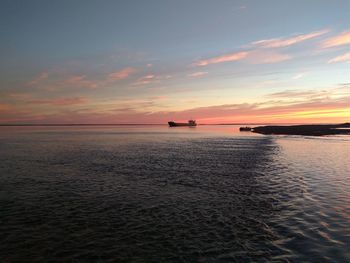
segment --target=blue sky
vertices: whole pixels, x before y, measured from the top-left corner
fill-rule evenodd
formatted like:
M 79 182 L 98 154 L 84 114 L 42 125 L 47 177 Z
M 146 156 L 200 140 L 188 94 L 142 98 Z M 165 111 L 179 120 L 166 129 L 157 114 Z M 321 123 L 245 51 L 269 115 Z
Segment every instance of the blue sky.
M 350 117 L 350 18 L 350 1 L 147 1 L 13 1 L 1 1 L 0 18 L 1 22 L 0 99 L 0 123 L 133 123 L 138 122 L 163 123 L 170 119 L 185 119 L 193 117 L 204 123 L 229 122 L 324 122 L 347 121 Z

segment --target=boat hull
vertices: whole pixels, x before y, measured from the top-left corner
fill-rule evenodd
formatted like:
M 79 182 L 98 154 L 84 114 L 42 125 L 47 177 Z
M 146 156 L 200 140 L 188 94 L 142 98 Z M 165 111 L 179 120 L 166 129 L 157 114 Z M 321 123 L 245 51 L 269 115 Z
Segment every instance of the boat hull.
M 252 128 L 250 127 L 240 127 L 239 130 L 242 131 L 252 131 Z
M 185 126 L 189 127 L 193 127 L 197 125 L 196 124 L 188 123 L 180 123 L 172 122 L 168 122 L 169 126 L 172 127 L 187 127 Z

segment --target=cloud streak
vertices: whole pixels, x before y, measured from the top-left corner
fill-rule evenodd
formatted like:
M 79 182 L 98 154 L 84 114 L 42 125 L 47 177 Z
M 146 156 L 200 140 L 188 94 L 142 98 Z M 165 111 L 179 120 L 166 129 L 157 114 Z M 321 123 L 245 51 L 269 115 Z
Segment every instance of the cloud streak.
M 286 91 L 277 92 L 269 94 L 265 97 L 271 98 L 286 99 L 290 100 L 291 98 L 298 99 L 303 99 L 313 97 L 313 98 L 318 97 L 323 97 L 328 96 L 332 94 L 332 91 L 320 90 L 321 91 L 309 90 L 284 90 Z
M 228 54 L 220 56 L 205 60 L 201 60 L 193 64 L 196 66 L 201 66 L 201 67 L 210 65 L 215 64 L 229 62 L 239 61 L 239 60 L 247 62 L 251 64 L 269 64 L 276 63 L 292 59 L 291 55 L 280 53 L 275 51 L 258 50 L 248 51 L 233 53 Z
M 109 79 L 115 81 L 125 79 L 129 77 L 129 76 L 135 72 L 136 72 L 136 69 L 129 67 L 128 67 L 119 71 L 113 72 L 108 75 Z
M 197 78 L 195 77 L 201 77 L 208 74 L 208 72 L 207 72 L 199 71 L 201 72 L 197 72 L 191 73 L 186 76 L 191 77 Z
M 325 48 L 329 48 L 341 46 L 350 44 L 350 31 L 345 31 L 338 35 L 327 39 L 325 40 L 321 43 L 321 47 Z
M 258 51 L 253 51 L 249 53 L 249 55 L 246 60 L 252 64 L 268 64 L 277 63 L 285 61 L 292 59 L 292 56 L 287 54 L 285 54 L 273 51 L 268 51 L 256 50 Z
M 135 85 L 145 85 L 156 82 L 160 82 L 159 81 L 156 77 L 155 75 L 151 74 L 147 75 L 146 75 L 137 80 L 134 84 Z
M 256 46 L 264 48 L 279 48 L 291 46 L 305 41 L 308 40 L 321 36 L 329 32 L 329 30 L 321 30 L 323 31 L 318 31 L 312 32 L 308 34 L 302 34 L 287 38 L 277 38 L 262 40 L 257 41 L 250 43 L 254 46 Z
M 83 88 L 94 89 L 98 87 L 98 84 L 94 81 L 88 80 L 86 79 L 86 75 L 80 75 L 76 76 L 72 76 L 64 80 L 62 84 L 64 86 L 69 86 Z
M 303 78 L 305 75 L 305 73 L 300 73 L 296 74 L 296 75 L 292 77 L 292 79 L 297 80 Z
M 206 66 L 212 64 L 216 64 L 225 62 L 229 62 L 241 60 L 245 58 L 246 58 L 249 53 L 250 52 L 244 51 L 240 51 L 242 52 L 238 52 L 226 54 L 221 56 L 215 57 L 208 59 L 201 60 L 194 63 L 195 66 Z
M 48 79 L 49 75 L 47 72 L 43 72 L 41 73 L 33 79 L 27 83 L 30 86 L 36 85 L 45 80 Z
M 184 110 L 174 111 L 168 111 L 160 105 L 155 104 L 158 98 L 150 98 L 142 100 L 129 100 L 116 103 L 111 101 L 110 103 L 92 107 L 87 106 L 83 109 L 73 107 L 69 109 L 52 111 L 45 112 L 35 113 L 22 112 L 18 110 L 11 108 L 11 105 L 5 105 L 1 120 L 7 122 L 24 120 L 32 122 L 49 123 L 144 123 L 165 123 L 171 119 L 180 120 L 186 120 L 191 116 L 197 119 L 199 123 L 265 122 L 342 122 L 349 121 L 350 107 L 350 92 L 348 88 L 340 87 L 327 90 L 287 90 L 267 95 L 264 101 L 253 103 L 227 104 L 193 108 Z M 68 98 L 52 99 L 32 101 L 31 103 L 55 106 L 78 105 L 85 103 L 86 98 Z M 16 112 L 15 116 L 12 112 Z
M 243 47 L 248 50 L 243 50 L 231 53 L 229 53 L 219 56 L 206 59 L 199 60 L 192 64 L 194 66 L 207 66 L 212 64 L 216 64 L 228 62 L 242 61 L 246 61 L 252 64 L 265 64 L 276 63 L 292 59 L 292 55 L 281 53 L 278 49 L 287 47 L 295 45 L 327 34 L 330 30 L 326 29 L 324 30 L 316 31 L 306 34 L 301 34 L 289 37 L 281 38 L 266 39 L 255 41 Z
M 336 57 L 328 61 L 328 63 L 332 63 L 343 62 L 350 63 L 350 52 L 346 53 L 342 55 Z
M 75 105 L 84 104 L 88 102 L 88 99 L 84 97 L 75 97 L 71 98 L 60 98 L 50 99 L 32 100 L 28 102 L 31 104 L 36 104 L 40 105 L 41 104 L 57 106 L 68 106 Z

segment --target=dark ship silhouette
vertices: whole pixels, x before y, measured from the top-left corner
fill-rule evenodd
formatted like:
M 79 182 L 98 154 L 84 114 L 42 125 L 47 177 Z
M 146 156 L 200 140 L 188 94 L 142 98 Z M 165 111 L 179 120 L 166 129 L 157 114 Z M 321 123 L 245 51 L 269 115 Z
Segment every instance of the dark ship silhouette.
M 197 126 L 197 124 L 195 120 L 190 120 L 186 123 L 180 123 L 172 121 L 169 121 L 168 123 L 170 127 L 179 127 L 183 126 L 192 127 Z
M 240 127 L 239 130 L 242 131 L 252 131 L 252 128 L 247 126 L 243 127 Z

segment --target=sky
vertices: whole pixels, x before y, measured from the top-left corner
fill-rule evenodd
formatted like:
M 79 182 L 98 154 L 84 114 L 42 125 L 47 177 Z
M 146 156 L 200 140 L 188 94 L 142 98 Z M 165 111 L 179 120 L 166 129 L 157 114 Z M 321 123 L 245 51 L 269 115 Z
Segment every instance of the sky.
M 329 123 L 350 122 L 350 0 L 295 0 L 291 1 L 273 0 L 176 0 L 122 1 L 74 0 L 37 1 L 1 0 L 0 17 L 0 124 L 66 124 L 165 123 L 170 120 L 181 121 L 195 119 L 200 123 Z

